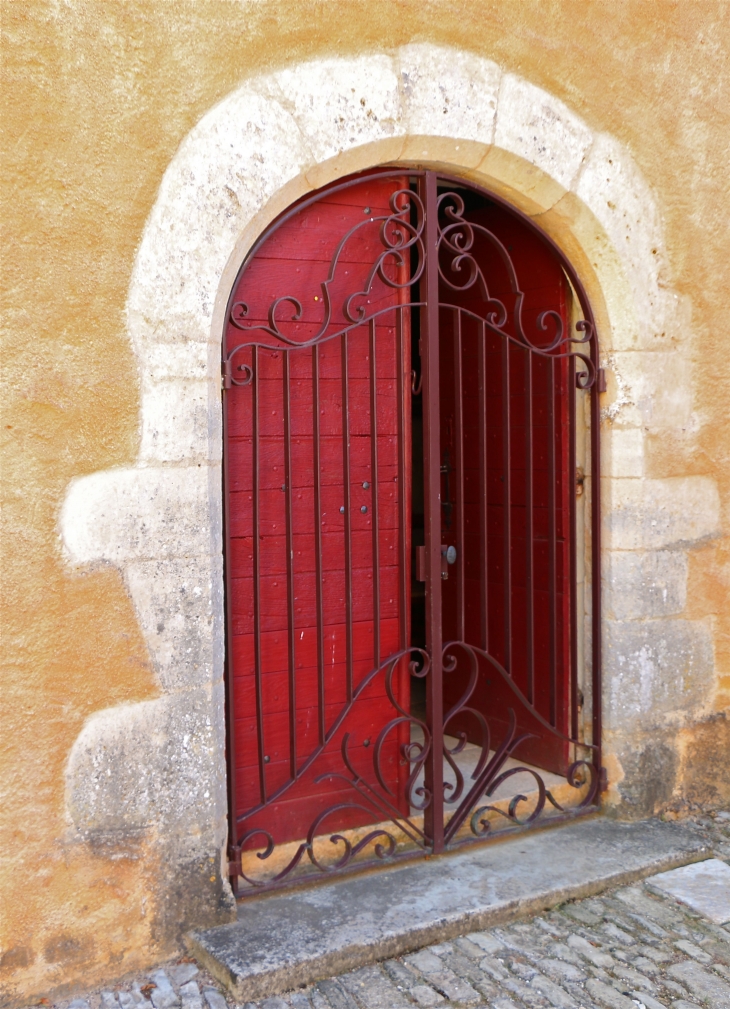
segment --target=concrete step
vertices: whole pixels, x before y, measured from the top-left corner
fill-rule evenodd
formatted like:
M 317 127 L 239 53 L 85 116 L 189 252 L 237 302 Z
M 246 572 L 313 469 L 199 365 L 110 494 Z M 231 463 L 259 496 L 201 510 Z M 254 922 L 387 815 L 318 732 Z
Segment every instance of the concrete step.
M 594 895 L 611 886 L 627 884 L 653 874 L 710 857 L 709 850 L 690 827 L 654 820 L 623 824 L 597 815 L 564 825 L 511 837 L 506 841 L 477 844 L 455 853 L 425 859 L 240 902 L 237 922 L 188 935 L 189 950 L 241 1001 L 254 1000 L 423 946 L 550 908 L 566 900 Z

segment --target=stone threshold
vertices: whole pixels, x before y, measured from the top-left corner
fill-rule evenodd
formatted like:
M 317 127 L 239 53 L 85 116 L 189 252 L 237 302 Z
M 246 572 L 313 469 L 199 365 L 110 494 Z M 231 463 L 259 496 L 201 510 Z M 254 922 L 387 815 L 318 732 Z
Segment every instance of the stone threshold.
M 551 908 L 567 900 L 594 895 L 609 887 L 629 884 L 653 874 L 711 857 L 711 852 L 692 829 L 679 823 L 665 823 L 655 820 L 627 823 L 594 816 L 564 825 L 512 836 L 508 839 L 478 844 L 459 851 L 242 901 L 236 922 L 187 935 L 189 951 L 241 1001 L 252 1001 L 424 946 Z

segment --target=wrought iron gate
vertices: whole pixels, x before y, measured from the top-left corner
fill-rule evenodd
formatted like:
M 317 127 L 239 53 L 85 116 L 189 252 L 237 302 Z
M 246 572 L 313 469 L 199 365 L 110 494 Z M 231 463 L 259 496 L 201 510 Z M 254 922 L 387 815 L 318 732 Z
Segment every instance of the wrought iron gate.
M 384 170 L 346 180 L 294 205 L 257 243 L 240 271 L 228 305 L 223 355 L 230 877 L 238 896 L 353 867 L 424 854 L 596 809 L 604 782 L 600 756 L 600 576 L 589 556 L 599 557 L 599 369 L 595 324 L 579 278 L 548 238 L 493 195 L 430 171 Z M 587 431 L 585 459 L 576 457 L 582 427 Z M 578 517 L 591 533 L 578 537 Z

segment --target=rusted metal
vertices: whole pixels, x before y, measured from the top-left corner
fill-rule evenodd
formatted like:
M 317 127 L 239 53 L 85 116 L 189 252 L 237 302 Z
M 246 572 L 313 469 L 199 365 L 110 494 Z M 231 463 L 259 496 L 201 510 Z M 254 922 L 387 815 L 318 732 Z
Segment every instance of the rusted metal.
M 498 834 L 500 818 L 508 830 L 527 829 L 549 815 L 565 819 L 596 808 L 606 776 L 601 764 L 599 393 L 605 386 L 591 308 L 579 279 L 554 243 L 529 220 L 493 195 L 434 171 L 378 171 L 344 181 L 296 204 L 260 238 L 241 269 L 229 302 L 223 354 L 225 575 L 227 625 L 228 784 L 230 813 L 229 874 L 239 896 L 334 872 L 429 853 Z M 249 319 L 249 305 L 238 296 L 248 269 L 272 237 L 324 199 L 343 198 L 369 184 L 390 185 L 390 210 L 379 214 L 365 206 L 361 220 L 344 232 L 313 298 L 321 315 L 312 333 L 311 307 L 284 289 L 271 300 L 264 319 Z M 268 756 L 271 723 L 262 596 L 268 538 L 262 460 L 266 453 L 281 452 L 285 594 L 281 597 L 286 613 L 286 773 Z M 572 332 L 558 311 L 548 307 L 527 323 L 518 269 L 503 241 L 466 209 L 464 195 L 509 211 L 557 259 L 577 296 L 583 317 Z M 235 579 L 232 494 L 235 481 L 244 480 L 246 538 L 250 543 L 251 657 L 256 766 L 244 770 L 257 778 L 257 800 L 240 799 L 243 771 L 237 762 L 236 718 L 249 716 L 238 699 L 232 599 Z M 590 396 L 591 637 L 591 738 L 579 739 L 582 695 L 579 683 L 576 510 L 576 388 Z M 423 407 L 423 486 L 425 545 L 415 547 L 415 579 L 425 581 L 426 641 L 410 639 L 410 398 L 420 395 Z M 341 545 L 344 700 L 333 705 L 325 636 L 335 625 L 324 596 L 328 577 L 323 528 L 334 485 L 339 490 Z M 394 335 L 396 473 L 382 462 L 379 413 L 381 344 L 377 327 L 387 324 Z M 555 798 L 538 768 L 513 761 L 540 734 L 560 742 L 571 755 L 562 777 L 579 796 L 570 806 Z M 311 614 L 316 670 L 310 694 L 302 670 L 305 630 L 298 635 L 302 552 L 313 557 Z M 328 470 L 323 428 L 337 344 L 341 480 Z M 350 243 L 375 227 L 380 241 L 361 283 L 343 296 L 341 285 Z M 233 403 L 250 440 L 250 477 L 238 477 L 229 448 Z M 302 439 L 311 444 L 312 532 L 297 517 L 303 485 Z M 286 802 L 309 811 L 306 836 L 277 837 Z M 361 675 L 362 578 L 372 577 L 366 624 L 372 632 L 370 672 Z M 273 395 L 281 398 L 281 436 L 262 435 L 262 401 L 270 412 Z M 478 698 L 492 681 L 507 698 L 502 721 Z M 397 566 L 397 587 L 383 592 L 382 567 L 385 535 Z M 411 707 L 404 684 L 405 667 L 412 682 L 425 682 L 425 715 Z M 383 627 L 396 595 L 399 647 L 383 647 Z M 420 369 L 413 368 L 406 347 L 414 313 L 420 326 Z M 530 801 L 518 788 L 508 801 L 493 795 L 519 775 L 533 782 Z M 374 710 L 372 697 L 382 696 L 372 739 L 359 729 L 358 711 Z M 442 401 L 452 403 L 453 457 L 442 443 Z M 454 636 L 443 640 L 445 589 L 454 593 Z M 483 263 L 498 262 L 510 292 L 498 296 Z M 537 633 L 536 601 L 547 597 L 547 638 Z M 499 377 L 498 425 L 490 421 L 490 384 Z M 362 570 L 363 522 L 369 522 L 369 570 Z M 479 752 L 467 775 L 460 761 L 468 742 Z M 367 370 L 352 349 L 359 333 L 365 337 Z M 464 685 L 445 711 L 445 681 Z M 441 368 L 447 318 L 451 343 L 449 369 Z M 366 480 L 361 459 L 352 440 L 368 441 Z M 547 683 L 536 665 L 537 648 L 547 651 Z M 395 500 L 395 529 L 383 524 L 390 499 Z M 314 745 L 300 723 L 310 718 L 317 729 Z M 568 662 L 567 697 L 558 675 Z M 371 304 L 370 295 L 381 288 L 392 293 Z M 535 497 L 541 471 L 547 500 Z M 567 616 L 559 585 L 568 584 Z M 545 454 L 545 471 L 535 469 L 538 453 Z
M 439 250 L 437 178 L 434 173 L 427 173 L 417 181 L 425 215 L 425 267 L 423 278 L 425 304 L 421 314 L 421 350 L 423 385 L 422 397 L 423 405 L 425 559 L 426 605 L 426 647 L 432 665 L 427 681 L 426 718 L 431 736 L 431 748 L 425 768 L 424 786 L 428 802 L 424 817 L 425 830 L 435 853 L 443 850 L 443 821 L 444 789 L 442 753 L 443 747 L 443 721 L 441 595 L 441 472 L 439 388 Z

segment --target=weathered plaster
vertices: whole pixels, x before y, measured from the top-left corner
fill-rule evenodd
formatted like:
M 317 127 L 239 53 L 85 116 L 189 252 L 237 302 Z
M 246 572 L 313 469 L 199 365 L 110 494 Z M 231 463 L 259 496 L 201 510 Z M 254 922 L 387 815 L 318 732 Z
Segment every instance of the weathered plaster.
M 654 349 L 658 338 L 675 331 L 679 301 L 668 285 L 659 214 L 651 191 L 624 147 L 611 137 L 595 133 L 557 97 L 477 56 L 425 44 L 407 46 L 395 53 L 312 61 L 249 80 L 207 113 L 187 136 L 165 174 L 138 252 L 128 298 L 128 329 L 141 375 L 141 443 L 137 467 L 99 472 L 72 482 L 60 522 L 67 556 L 74 563 L 112 562 L 122 569 L 164 693 L 161 700 L 99 712 L 87 722 L 68 764 L 69 814 L 77 830 L 149 825 L 196 835 L 205 851 L 221 850 L 224 800 L 223 715 L 219 697 L 223 649 L 221 548 L 219 345 L 222 313 L 232 276 L 254 237 L 289 201 L 316 184 L 386 160 L 438 164 L 510 195 L 545 227 L 576 261 L 602 320 L 601 337 L 630 389 L 619 425 L 604 432 L 607 465 L 605 543 L 609 551 L 631 551 L 631 560 L 606 563 L 606 608 L 620 619 L 606 624 L 606 719 L 619 752 L 637 720 L 663 719 L 706 703 L 713 667 L 707 626 L 671 618 L 681 611 L 687 546 L 717 534 L 719 516 L 718 492 L 712 479 L 644 480 L 644 429 L 691 400 L 685 376 L 678 370 L 666 396 L 651 382 L 658 369 L 672 368 L 672 354 Z M 663 566 L 672 587 L 651 605 L 626 607 L 627 591 L 638 592 L 653 570 L 647 556 Z M 656 551 L 674 549 L 671 560 Z
M 642 619 L 674 616 L 684 612 L 687 600 L 688 559 L 686 551 L 681 549 L 671 550 L 667 549 L 654 551 L 607 551 L 606 564 L 606 578 L 611 586 L 610 608 L 604 606 L 604 616 L 618 620 Z
M 606 546 L 614 550 L 655 550 L 670 546 L 695 544 L 718 535 L 720 527 L 720 501 L 717 487 L 713 478 L 696 476 L 659 479 L 609 479 L 605 480 L 610 491 L 610 507 L 604 511 L 604 531 Z

